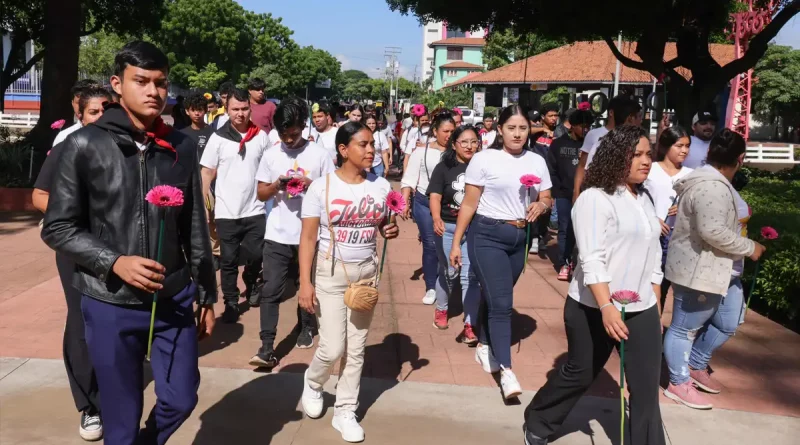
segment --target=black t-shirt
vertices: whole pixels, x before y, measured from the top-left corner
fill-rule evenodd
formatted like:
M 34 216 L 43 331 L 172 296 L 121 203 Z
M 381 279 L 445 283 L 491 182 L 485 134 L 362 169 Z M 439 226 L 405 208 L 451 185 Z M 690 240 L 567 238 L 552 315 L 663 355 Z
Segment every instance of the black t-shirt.
M 448 223 L 456 223 L 459 210 L 463 200 L 465 191 L 465 174 L 468 164 L 464 163 L 460 163 L 454 167 L 450 168 L 442 162 L 434 168 L 427 191 L 428 195 L 435 193 L 442 195 L 441 210 L 441 216 L 442 220 Z
M 575 173 L 579 160 L 580 151 L 583 141 L 574 140 L 567 134 L 553 140 L 545 157 L 552 183 L 552 194 L 554 198 L 564 198 L 571 199 L 573 195 Z
M 51 190 L 52 182 L 63 151 L 62 143 L 53 148 L 48 154 L 45 161 L 42 166 L 33 187 L 49 193 Z
M 200 130 L 194 130 L 191 126 L 187 126 L 179 131 L 188 136 L 197 144 L 198 154 L 198 161 L 202 156 L 203 152 L 208 141 L 213 133 L 213 129 L 211 126 L 207 126 Z

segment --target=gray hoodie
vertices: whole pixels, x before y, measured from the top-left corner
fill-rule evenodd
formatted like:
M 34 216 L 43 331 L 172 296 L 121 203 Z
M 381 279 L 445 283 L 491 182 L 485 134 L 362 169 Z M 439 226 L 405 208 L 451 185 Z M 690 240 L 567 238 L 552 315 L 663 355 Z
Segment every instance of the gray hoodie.
M 733 188 L 727 179 L 712 166 L 707 165 L 695 170 L 690 174 L 676 183 L 674 188 L 678 194 L 678 211 L 673 232 L 669 244 L 665 270 L 666 278 L 672 282 L 699 291 L 725 295 L 729 286 L 733 261 L 742 257 L 752 255 L 755 247 L 754 242 L 740 235 L 737 225 L 738 221 Z

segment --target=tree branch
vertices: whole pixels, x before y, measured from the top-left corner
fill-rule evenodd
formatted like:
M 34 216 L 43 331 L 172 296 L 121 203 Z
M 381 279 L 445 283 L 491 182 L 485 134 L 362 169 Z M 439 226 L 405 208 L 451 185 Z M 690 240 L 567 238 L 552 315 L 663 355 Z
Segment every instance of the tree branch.
M 795 0 L 785 5 L 765 28 L 758 34 L 750 40 L 748 50 L 742 57 L 730 62 L 721 68 L 720 75 L 726 82 L 737 75 L 746 71 L 755 66 L 758 61 L 765 53 L 768 47 L 769 42 L 774 38 L 785 24 L 800 11 L 800 0 Z
M 634 60 L 622 54 L 616 46 L 612 38 L 608 37 L 604 37 L 604 40 L 615 57 L 624 65 L 630 68 L 639 69 L 639 70 L 648 71 L 646 67 L 645 63 Z
M 9 86 L 27 72 L 37 63 L 42 60 L 45 54 L 45 50 L 44 49 L 33 55 L 33 57 L 20 67 L 17 71 L 12 74 L 7 74 L 3 72 L 3 77 L 8 76 L 6 81 L 2 84 Z
M 102 24 L 97 23 L 99 24 L 95 24 L 95 26 L 89 30 L 82 33 L 80 37 L 83 37 L 94 34 L 102 29 Z
M 675 57 L 675 58 L 669 61 L 664 62 L 664 65 L 665 69 L 673 69 L 678 67 L 681 66 L 681 62 L 679 57 Z

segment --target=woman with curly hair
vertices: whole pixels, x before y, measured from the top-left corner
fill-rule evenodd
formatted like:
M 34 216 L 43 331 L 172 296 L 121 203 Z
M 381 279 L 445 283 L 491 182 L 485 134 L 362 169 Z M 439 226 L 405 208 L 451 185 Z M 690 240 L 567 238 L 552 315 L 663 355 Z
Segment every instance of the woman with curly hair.
M 622 339 L 626 340 L 625 376 L 629 384 L 630 398 L 630 443 L 645 445 L 664 445 L 665 441 L 658 401 L 661 354 L 661 332 L 659 298 L 663 274 L 661 270 L 660 223 L 649 195 L 640 186 L 648 176 L 652 164 L 650 144 L 645 130 L 638 126 L 624 125 L 609 132 L 602 140 L 593 162 L 588 169 L 583 191 L 571 211 L 579 254 L 575 276 L 570 285 L 564 309 L 564 318 L 568 343 L 568 360 L 537 393 L 525 413 L 525 442 L 529 445 L 543 445 L 561 426 L 569 413 L 604 367 L 612 351 Z M 611 301 L 611 294 L 621 290 L 636 291 L 641 300 L 626 305 L 626 321 L 622 320 L 619 304 Z

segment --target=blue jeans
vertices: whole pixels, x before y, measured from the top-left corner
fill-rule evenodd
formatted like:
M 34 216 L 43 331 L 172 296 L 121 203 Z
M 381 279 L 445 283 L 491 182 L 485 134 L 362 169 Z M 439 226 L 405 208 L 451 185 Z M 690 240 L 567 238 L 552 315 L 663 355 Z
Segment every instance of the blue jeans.
M 670 381 L 673 385 L 679 385 L 689 381 L 689 357 L 699 333 L 714 316 L 723 298 L 722 295 L 703 292 L 695 290 L 673 283 L 673 310 L 672 321 L 664 339 L 664 355 L 669 369 Z
M 572 263 L 572 256 L 576 242 L 571 218 L 572 200 L 565 198 L 557 198 L 555 200 L 558 218 L 558 236 L 559 258 L 556 266 L 560 268 L 565 265 Z
M 471 224 L 467 236 L 468 249 L 474 271 L 481 285 L 485 306 L 481 311 L 480 339 L 482 344 L 489 344 L 496 359 L 504 368 L 511 368 L 511 318 L 513 303 L 513 289 L 524 268 L 526 244 L 526 231 L 500 221 L 478 215 L 476 215 Z
M 712 317 L 703 327 L 698 334 L 694 343 L 689 360 L 689 365 L 692 369 L 699 370 L 706 369 L 713 353 L 735 334 L 736 329 L 743 323 L 745 312 L 745 303 L 742 284 L 739 277 L 732 277 L 729 288 L 725 297 Z
M 449 265 L 449 256 L 453 241 L 456 224 L 452 223 L 445 223 L 445 231 L 443 236 L 436 235 L 436 244 L 439 262 L 439 274 L 436 287 L 436 298 L 437 310 L 448 310 L 449 295 L 453 291 L 455 278 L 459 274 L 461 287 L 462 301 L 464 313 L 464 323 L 472 324 L 476 322 L 478 309 L 480 301 L 480 289 L 477 277 L 470 265 L 466 236 L 462 238 L 461 244 L 462 254 L 462 266 L 459 271 Z
M 385 167 L 383 163 L 382 163 L 377 166 L 372 167 L 371 170 L 375 175 L 379 177 L 383 177 L 384 175 Z M 377 157 L 380 154 L 376 154 Z
M 435 289 L 438 273 L 438 259 L 434 239 L 435 233 L 433 229 L 433 222 L 430 210 L 428 197 L 418 192 L 415 192 L 413 206 L 413 216 L 418 228 L 423 248 L 422 259 L 422 268 L 426 287 L 426 291 Z

